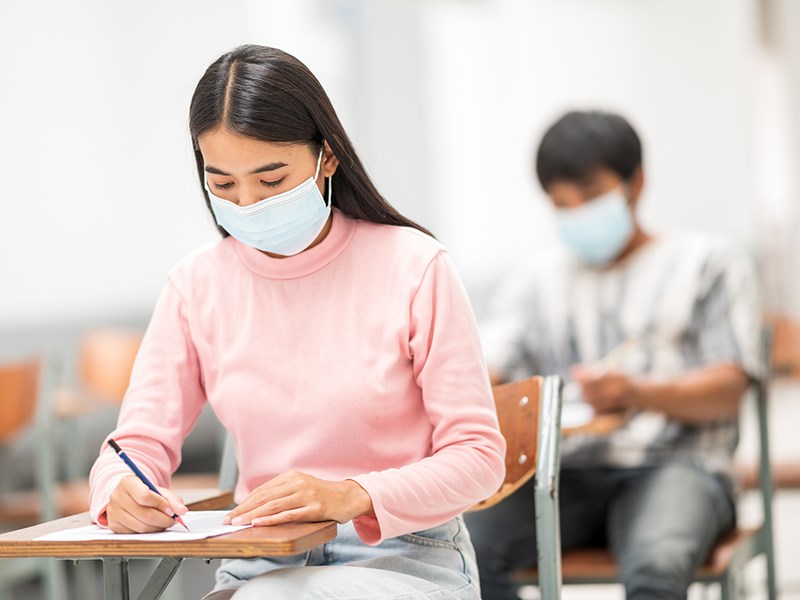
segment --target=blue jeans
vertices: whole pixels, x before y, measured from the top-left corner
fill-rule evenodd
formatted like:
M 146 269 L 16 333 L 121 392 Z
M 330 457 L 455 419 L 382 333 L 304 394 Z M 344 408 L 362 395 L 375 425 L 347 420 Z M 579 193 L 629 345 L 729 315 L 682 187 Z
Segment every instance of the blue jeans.
M 337 537 L 330 542 L 299 555 L 284 557 L 224 560 L 217 572 L 215 588 L 204 600 L 260 600 L 277 598 L 302 599 L 413 599 L 420 598 L 439 599 L 478 600 L 480 595 L 474 551 L 462 518 L 459 517 L 431 529 L 390 539 L 377 546 L 368 546 L 359 539 L 351 522 L 340 526 Z
M 624 469 L 564 469 L 560 474 L 560 514 L 562 549 L 608 545 L 619 566 L 620 582 L 624 584 L 628 600 L 685 599 L 693 576 L 717 539 L 734 525 L 735 515 L 731 491 L 715 477 L 686 464 L 673 463 L 663 467 Z M 466 519 L 476 550 L 484 600 L 509 600 L 517 598 L 516 587 L 509 576 L 515 569 L 536 565 L 536 553 L 533 482 L 532 481 L 500 504 L 481 512 L 468 514 Z

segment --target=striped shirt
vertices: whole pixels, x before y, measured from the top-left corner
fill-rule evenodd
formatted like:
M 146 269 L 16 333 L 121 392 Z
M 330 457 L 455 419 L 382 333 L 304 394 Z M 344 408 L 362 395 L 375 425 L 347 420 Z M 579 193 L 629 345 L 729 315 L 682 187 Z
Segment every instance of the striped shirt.
M 751 258 L 732 240 L 717 234 L 687 232 L 666 235 L 650 241 L 618 264 L 603 270 L 586 267 L 560 247 L 538 256 L 500 288 L 490 318 L 483 324 L 482 333 L 489 367 L 510 379 L 539 374 L 558 374 L 567 382 L 572 365 L 597 363 L 622 344 L 627 349 L 613 367 L 630 375 L 666 380 L 696 368 L 726 363 L 737 364 L 752 377 L 760 373 L 759 345 L 760 317 L 757 283 Z M 712 473 L 732 477 L 732 455 L 738 441 L 738 422 L 725 419 L 702 425 L 692 425 L 673 420 L 658 412 L 638 411 L 620 429 L 607 436 L 573 435 L 562 441 L 563 467 L 629 467 L 659 465 L 672 460 L 688 461 Z

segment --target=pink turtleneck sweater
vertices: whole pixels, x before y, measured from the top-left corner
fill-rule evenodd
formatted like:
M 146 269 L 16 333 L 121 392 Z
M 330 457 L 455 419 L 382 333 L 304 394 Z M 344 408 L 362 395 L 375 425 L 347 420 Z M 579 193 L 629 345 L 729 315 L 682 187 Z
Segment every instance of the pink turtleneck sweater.
M 503 479 L 505 443 L 499 431 L 477 331 L 469 302 L 448 254 L 439 243 L 416 230 L 353 220 L 335 210 L 331 231 L 320 244 L 295 256 L 274 259 L 229 237 L 190 255 L 170 273 L 137 357 L 116 430 L 111 434 L 156 485 L 167 486 L 181 459 L 181 446 L 207 400 L 233 437 L 240 474 L 235 495 L 238 501 L 259 485 L 284 471 L 295 470 L 328 480 L 354 479 L 369 493 L 375 514 L 354 519 L 359 536 L 368 544 L 440 524 L 496 491 Z M 91 472 L 91 516 L 103 525 L 109 496 L 121 477 L 131 473 L 105 444 Z

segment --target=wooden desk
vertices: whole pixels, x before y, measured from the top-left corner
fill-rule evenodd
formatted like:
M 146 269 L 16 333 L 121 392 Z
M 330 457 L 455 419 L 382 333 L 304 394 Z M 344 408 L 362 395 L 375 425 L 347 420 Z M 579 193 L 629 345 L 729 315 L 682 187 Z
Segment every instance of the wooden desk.
M 301 553 L 333 539 L 337 532 L 336 522 L 303 523 L 266 527 L 254 527 L 216 537 L 193 541 L 173 542 L 123 540 L 111 542 L 105 540 L 76 542 L 34 541 L 37 537 L 60 530 L 84 526 L 91 523 L 88 512 L 76 515 L 0 535 L 0 558 L 45 557 L 68 559 L 101 559 L 104 565 L 105 593 L 106 600 L 129 600 L 128 560 L 132 558 L 157 557 L 162 558 L 138 600 L 158 600 L 185 558 L 247 558 L 263 556 L 286 556 Z M 199 511 L 200 506 L 196 504 L 191 507 Z

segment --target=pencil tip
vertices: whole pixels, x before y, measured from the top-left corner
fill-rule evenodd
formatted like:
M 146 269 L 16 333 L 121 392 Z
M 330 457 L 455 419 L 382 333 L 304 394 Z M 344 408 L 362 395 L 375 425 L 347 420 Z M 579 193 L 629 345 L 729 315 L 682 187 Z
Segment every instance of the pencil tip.
M 176 514 L 174 518 L 188 531 L 191 531 L 181 517 L 177 515 Z

